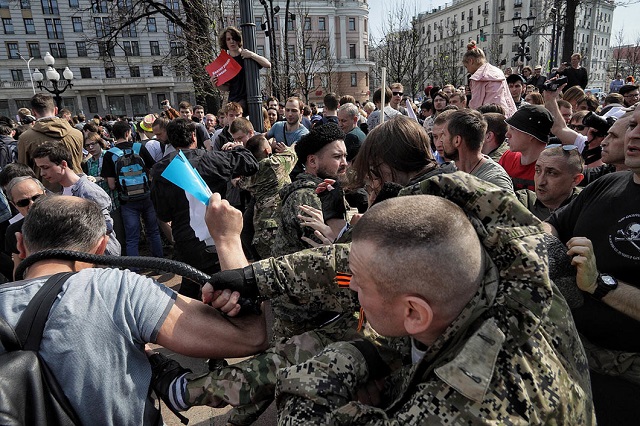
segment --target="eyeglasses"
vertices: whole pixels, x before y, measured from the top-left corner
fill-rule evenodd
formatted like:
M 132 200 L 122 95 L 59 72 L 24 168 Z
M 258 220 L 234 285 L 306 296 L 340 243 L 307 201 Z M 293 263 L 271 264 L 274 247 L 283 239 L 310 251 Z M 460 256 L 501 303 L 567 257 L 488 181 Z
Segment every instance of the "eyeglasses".
M 570 144 L 572 145 L 556 144 L 549 144 L 551 145 L 547 145 L 545 149 L 548 149 L 562 147 L 563 151 L 568 152 L 575 150 L 578 150 L 578 147 L 576 145 Z
M 622 97 L 626 98 L 638 98 L 640 97 L 640 93 L 636 93 L 634 94 L 627 94 Z
M 23 208 L 28 206 L 33 202 L 34 202 L 39 198 L 45 194 L 37 194 L 29 198 L 25 198 L 20 200 L 15 201 L 15 206 Z
M 393 96 L 403 96 L 403 92 L 394 92 L 396 91 L 392 92 Z
M 577 125 L 569 124 L 568 127 L 569 128 L 573 130 L 579 131 L 583 131 L 586 127 L 587 126 L 581 125 Z

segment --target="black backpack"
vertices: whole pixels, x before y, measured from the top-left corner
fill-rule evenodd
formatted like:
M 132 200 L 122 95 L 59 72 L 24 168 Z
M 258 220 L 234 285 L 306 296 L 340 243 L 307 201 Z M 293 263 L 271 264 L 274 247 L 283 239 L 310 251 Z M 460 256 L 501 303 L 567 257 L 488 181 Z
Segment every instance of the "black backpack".
M 0 141 L 0 172 L 8 164 L 17 162 L 18 153 L 17 146 L 17 141 L 14 141 L 7 143 Z
M 7 352 L 0 354 L 0 425 L 81 425 L 79 419 L 50 370 L 38 353 L 43 332 L 51 307 L 64 283 L 74 272 L 56 274 L 50 278 L 35 295 L 23 313 L 14 329 L 0 316 L 0 341 Z

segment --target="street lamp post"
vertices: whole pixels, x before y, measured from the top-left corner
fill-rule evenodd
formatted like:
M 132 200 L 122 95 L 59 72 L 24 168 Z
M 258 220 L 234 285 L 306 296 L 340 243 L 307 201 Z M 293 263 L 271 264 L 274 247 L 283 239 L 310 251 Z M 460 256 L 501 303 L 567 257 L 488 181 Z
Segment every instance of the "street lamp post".
M 526 39 L 533 34 L 536 16 L 530 14 L 526 19 L 527 22 L 520 24 L 522 18 L 518 17 L 514 17 L 513 20 L 514 24 L 513 31 L 513 35 L 521 39 L 521 41 L 517 55 L 514 57 L 514 61 L 520 60 L 524 64 L 525 59 L 527 60 L 531 60 L 530 51 L 529 47 L 526 44 Z
M 23 57 L 20 53 L 18 53 L 19 57 L 25 62 L 27 66 L 33 92 L 34 96 L 36 92 L 33 79 L 33 76 L 30 69 L 30 62 L 35 58 L 31 57 L 28 60 Z
M 66 67 L 63 74 L 65 81 L 60 83 L 60 75 L 53 66 L 55 64 L 55 60 L 48 51 L 44 58 L 45 64 L 47 65 L 47 69 L 45 72 L 47 80 L 51 82 L 53 89 L 46 87 L 43 74 L 36 68 L 33 74 L 33 78 L 36 82 L 40 90 L 45 90 L 53 95 L 58 109 L 62 108 L 62 99 L 60 95 L 73 86 L 72 79 L 73 81 L 73 74 L 69 67 Z

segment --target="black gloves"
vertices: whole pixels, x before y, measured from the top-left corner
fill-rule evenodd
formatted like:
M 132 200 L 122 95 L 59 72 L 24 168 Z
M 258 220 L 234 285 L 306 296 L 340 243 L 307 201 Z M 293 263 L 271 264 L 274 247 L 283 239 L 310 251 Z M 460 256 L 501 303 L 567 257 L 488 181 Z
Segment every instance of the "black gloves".
M 227 289 L 239 292 L 242 298 L 254 299 L 254 300 L 259 298 L 259 294 L 257 284 L 252 266 L 249 265 L 243 268 L 221 271 L 211 276 L 211 283 L 216 290 L 220 290 Z
M 334 189 L 330 191 L 328 190 L 323 191 L 318 194 L 322 205 L 323 216 L 325 223 L 330 219 L 345 219 L 346 209 L 343 190 L 340 186 L 338 180 L 331 185 Z
M 148 358 L 152 369 L 151 388 L 155 391 L 156 395 L 162 399 L 170 410 L 180 419 L 183 424 L 188 424 L 188 419 L 181 415 L 176 407 L 174 407 L 169 397 L 175 379 L 180 377 L 186 373 L 190 373 L 191 370 L 183 368 L 177 361 L 170 359 L 159 353 L 155 353 Z

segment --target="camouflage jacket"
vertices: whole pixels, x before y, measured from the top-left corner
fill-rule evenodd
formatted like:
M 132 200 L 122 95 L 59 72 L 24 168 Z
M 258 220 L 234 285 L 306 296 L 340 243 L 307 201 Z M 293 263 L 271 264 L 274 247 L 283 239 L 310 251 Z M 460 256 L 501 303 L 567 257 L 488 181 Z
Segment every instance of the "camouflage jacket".
M 278 228 L 275 239 L 273 248 L 272 255 L 276 256 L 280 256 L 296 252 L 310 247 L 308 244 L 301 240 L 302 235 L 312 239 L 314 230 L 308 227 L 302 227 L 297 216 L 300 213 L 299 206 L 305 204 L 318 209 L 322 209 L 320 198 L 316 195 L 315 190 L 318 184 L 322 182 L 322 178 L 305 173 L 300 173 L 294 182 L 283 187 L 279 193 L 281 200 L 281 206 L 278 221 Z
M 461 314 L 427 350 L 421 361 L 407 364 L 387 377 L 381 396 L 382 408 L 365 405 L 354 401 L 356 393 L 368 380 L 367 362 L 354 345 L 342 342 L 331 345 L 307 362 L 280 370 L 277 388 L 279 423 L 285 425 L 312 424 L 365 424 L 369 425 L 444 424 L 595 424 L 587 362 L 567 304 L 559 292 L 554 292 L 548 276 L 547 255 L 540 223 L 512 196 L 465 173 L 458 172 L 431 178 L 404 190 L 400 195 L 429 194 L 445 197 L 463 208 L 476 228 L 485 251 L 485 277 L 478 291 Z M 266 288 L 277 289 L 271 282 Z
M 238 182 L 238 187 L 248 191 L 254 196 L 256 202 L 253 222 L 256 231 L 267 228 L 273 228 L 277 227 L 277 212 L 280 205 L 280 198 L 279 191 L 286 185 L 291 183 L 289 175 L 296 163 L 297 157 L 293 149 L 287 148 L 284 152 L 272 155 L 258 162 L 258 171 L 255 175 L 248 177 L 242 177 Z

